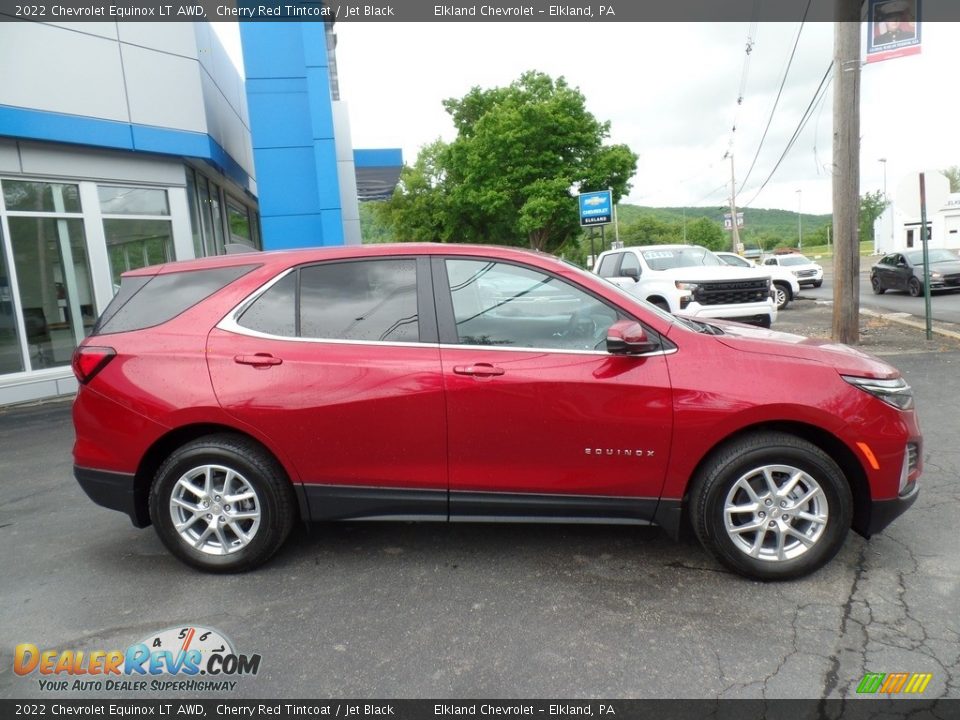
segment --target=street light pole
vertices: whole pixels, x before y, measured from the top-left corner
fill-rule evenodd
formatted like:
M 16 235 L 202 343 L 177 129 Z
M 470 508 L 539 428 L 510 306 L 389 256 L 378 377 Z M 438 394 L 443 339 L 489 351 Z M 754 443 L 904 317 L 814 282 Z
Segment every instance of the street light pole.
M 798 245 L 799 249 L 802 249 L 802 217 L 801 213 L 802 195 L 802 189 L 797 189 L 796 191 L 798 195 Z

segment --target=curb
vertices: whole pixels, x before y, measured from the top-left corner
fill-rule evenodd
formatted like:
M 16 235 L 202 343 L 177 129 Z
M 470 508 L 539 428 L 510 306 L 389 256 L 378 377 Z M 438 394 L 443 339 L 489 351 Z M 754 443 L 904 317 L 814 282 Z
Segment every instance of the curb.
M 859 314 L 871 317 L 875 317 L 924 331 L 926 331 L 926 324 L 913 318 L 915 317 L 908 313 L 881 313 L 869 309 L 861 308 Z M 932 326 L 931 331 L 936 334 L 956 340 L 960 340 L 960 332 L 940 327 Z

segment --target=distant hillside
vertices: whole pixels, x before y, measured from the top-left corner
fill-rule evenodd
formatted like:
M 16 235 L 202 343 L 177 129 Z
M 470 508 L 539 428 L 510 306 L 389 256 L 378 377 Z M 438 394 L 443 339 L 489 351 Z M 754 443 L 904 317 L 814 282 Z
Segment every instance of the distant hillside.
M 652 217 L 663 222 L 683 222 L 685 216 L 689 220 L 704 217 L 722 224 L 724 214 L 730 209 L 719 206 L 697 207 L 674 207 L 658 208 L 625 204 L 617 205 L 618 221 L 622 227 L 635 222 L 642 216 Z M 772 209 L 759 209 L 747 208 L 744 212 L 744 229 L 751 234 L 770 234 L 788 238 L 796 238 L 798 225 L 798 217 L 795 211 Z M 801 214 L 804 234 L 817 228 L 830 224 L 832 220 L 832 215 Z

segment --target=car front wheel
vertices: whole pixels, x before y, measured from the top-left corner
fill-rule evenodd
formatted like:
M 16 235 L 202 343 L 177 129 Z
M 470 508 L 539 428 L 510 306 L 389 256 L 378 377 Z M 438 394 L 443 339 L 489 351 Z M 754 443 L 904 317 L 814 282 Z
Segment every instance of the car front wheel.
M 690 513 L 695 533 L 705 548 L 723 564 L 741 575 L 762 580 L 784 580 L 798 578 L 813 572 L 833 558 L 843 544 L 852 520 L 852 494 L 843 473 L 832 459 L 818 447 L 793 435 L 777 432 L 763 432 L 744 437 L 725 446 L 711 457 L 695 478 L 690 497 Z
M 911 277 L 908 283 L 908 292 L 910 296 L 915 297 L 920 296 L 923 292 L 923 286 L 921 282 L 915 277 Z
M 292 528 L 294 502 L 290 484 L 276 460 L 261 447 L 241 437 L 224 434 L 204 437 L 187 444 L 172 453 L 157 471 L 150 495 L 150 515 L 159 537 L 170 552 L 188 565 L 210 572 L 235 572 L 249 570 L 265 562 L 282 544 Z
M 784 283 L 775 283 L 774 286 L 775 296 L 775 300 L 778 310 L 782 310 L 787 307 L 792 298 L 792 293 L 789 286 Z

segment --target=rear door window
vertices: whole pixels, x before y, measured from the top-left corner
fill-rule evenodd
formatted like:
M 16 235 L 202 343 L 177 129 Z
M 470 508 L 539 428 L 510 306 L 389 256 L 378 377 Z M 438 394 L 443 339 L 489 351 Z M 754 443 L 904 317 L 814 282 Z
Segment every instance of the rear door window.
M 415 258 L 383 259 L 327 263 L 299 268 L 278 281 L 253 302 L 237 321 L 244 328 L 274 336 L 376 342 L 420 342 L 420 319 L 417 294 L 417 263 Z

